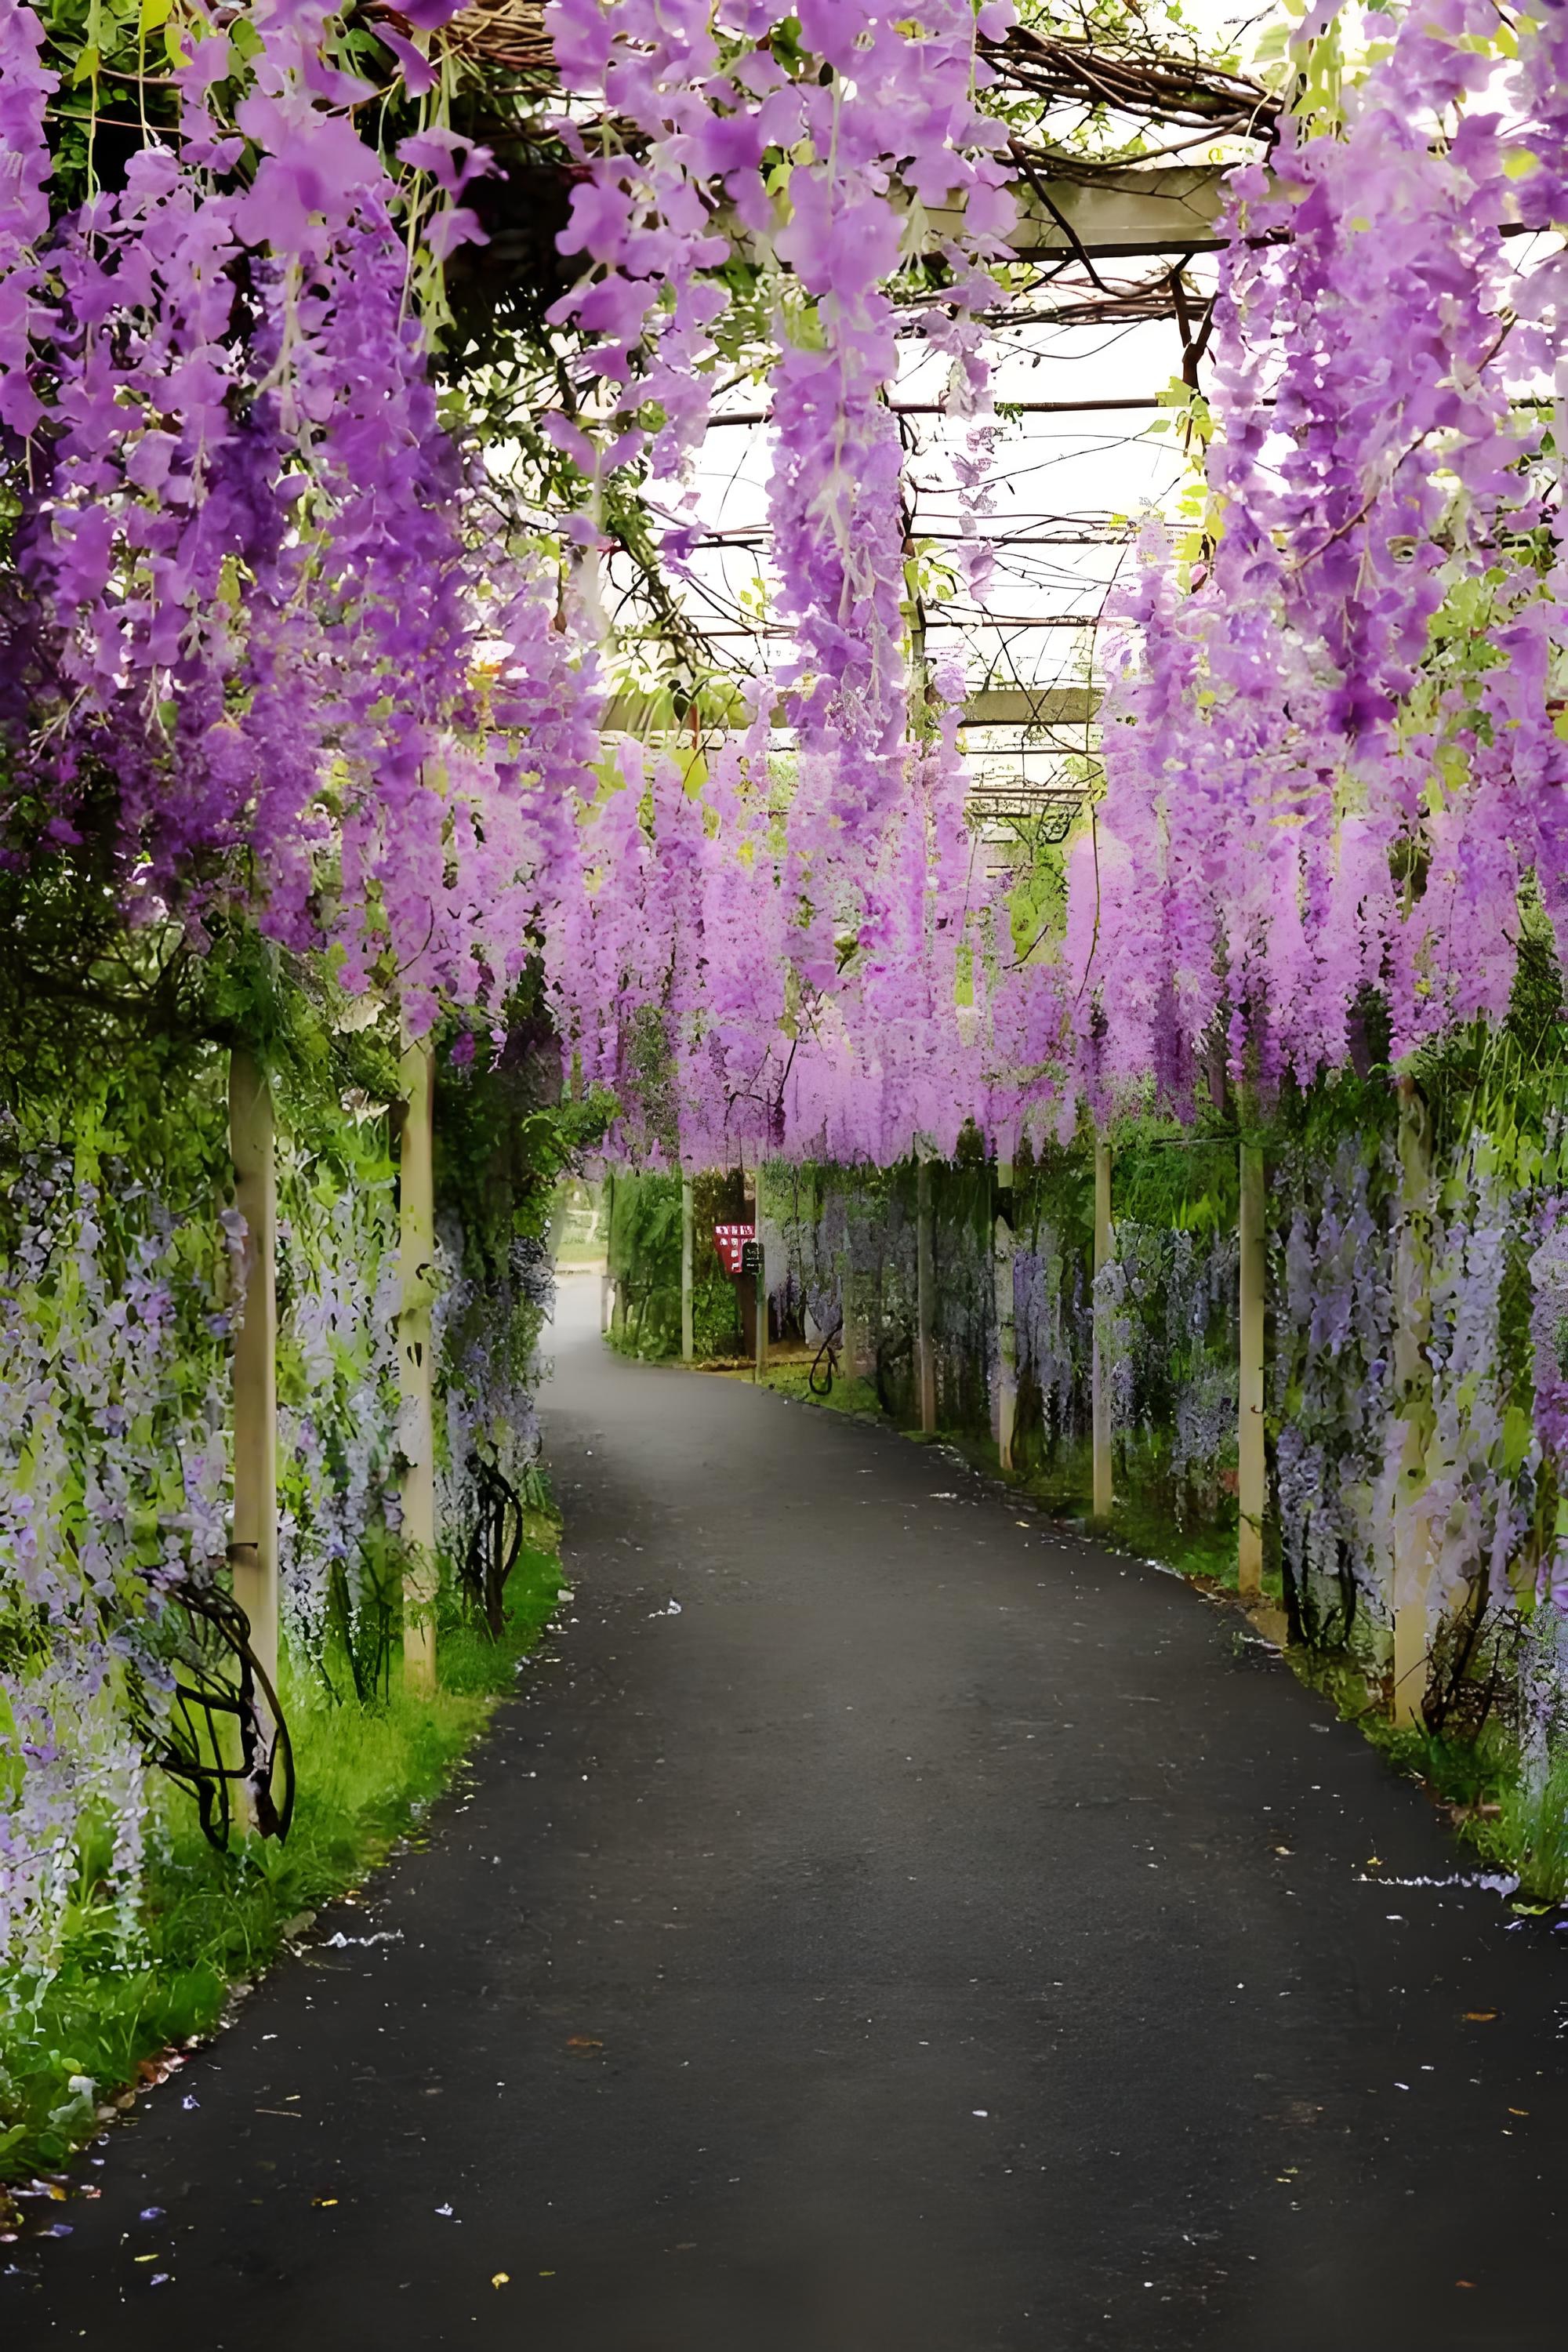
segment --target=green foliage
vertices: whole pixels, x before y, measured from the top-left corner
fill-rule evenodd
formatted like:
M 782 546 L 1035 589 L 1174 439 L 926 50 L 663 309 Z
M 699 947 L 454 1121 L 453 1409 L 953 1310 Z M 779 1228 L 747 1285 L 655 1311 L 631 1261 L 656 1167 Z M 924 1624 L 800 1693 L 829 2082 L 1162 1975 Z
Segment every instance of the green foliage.
M 606 1264 L 616 1286 L 616 1308 L 609 1337 L 613 1347 L 646 1360 L 669 1360 L 680 1353 L 681 1178 L 663 1173 L 635 1175 L 616 1171 L 605 1183 Z M 743 1344 L 736 1286 L 717 1255 L 711 1233 L 715 1223 L 739 1222 L 743 1206 L 739 1172 L 700 1174 L 693 1178 L 693 1339 L 697 1360 L 721 1360 L 740 1354 Z
M 1239 1204 L 1239 1156 L 1236 1130 L 1219 1134 L 1179 1129 L 1174 1122 L 1146 1121 L 1116 1151 L 1113 1173 L 1113 1219 L 1165 1230 L 1211 1234 L 1234 1229 Z
M 247 1840 L 224 1857 L 205 1846 L 185 1794 L 157 1782 L 147 1868 L 139 1885 L 95 1800 L 85 1797 L 76 1820 L 78 1877 L 58 1936 L 58 1969 L 0 1990 L 0 2179 L 54 2164 L 95 2127 L 96 2108 L 161 2050 L 212 2030 L 233 1990 L 275 1956 L 291 1922 L 357 1883 L 443 1785 L 552 1609 L 560 1580 L 552 1523 L 531 1490 L 526 1546 L 508 1588 L 509 1629 L 500 1643 L 443 1599 L 440 1691 L 432 1702 L 405 1698 L 395 1651 L 388 1679 L 383 1665 L 400 1605 L 403 1549 L 378 1513 L 391 1455 L 363 1441 L 392 1427 L 384 1335 L 397 1181 L 387 1114 L 400 1086 L 391 1017 L 348 1003 L 323 962 L 281 956 L 247 934 L 221 934 L 202 959 L 171 931 L 128 937 L 101 923 L 79 875 L 20 897 L 0 867 L 0 909 L 19 917 L 0 953 L 0 1009 L 16 1014 L 0 1040 L 0 1255 L 12 1255 L 22 1224 L 54 1223 L 63 1236 L 27 1292 L 35 1323 L 71 1315 L 84 1265 L 102 1277 L 82 1313 L 104 1327 L 141 1233 L 139 1202 L 167 1204 L 163 1251 L 188 1331 L 157 1395 L 210 1433 L 222 1430 L 228 1275 L 218 1214 L 231 1196 L 226 1047 L 243 1041 L 268 1071 L 279 1122 L 280 1507 L 289 1543 L 332 1551 L 319 1590 L 324 1614 L 284 1672 L 300 1785 L 293 1832 L 285 1847 Z M 497 1069 L 447 1067 L 437 1088 L 438 1185 L 462 1234 L 463 1339 L 492 1342 L 521 1380 L 537 1338 L 541 1288 L 512 1278 L 524 1244 L 540 1257 L 557 1173 L 604 1127 L 604 1104 L 560 1104 L 559 1059 L 537 1006 L 521 1003 Z M 136 1453 L 149 1561 L 159 1553 L 158 1515 L 178 1526 L 180 1450 L 134 1425 L 117 1442 Z M 73 1192 L 44 1216 L 14 1179 L 63 1154 Z M 222 1444 L 209 1447 L 207 1515 L 223 1543 Z M 26 1625 L 2 1623 L 8 1664 L 27 1665 Z M 79 1234 L 83 1186 L 96 1188 L 96 1242 Z M 88 1431 L 79 1485 L 102 1454 L 100 1436 Z M 348 1444 L 357 1444 L 357 1495 L 349 1507 Z M 493 1330 L 504 1278 L 506 1331 Z
M 1475 1813 L 1463 1824 L 1485 1854 L 1520 1874 L 1521 1898 L 1542 1904 L 1568 1903 L 1568 1755 L 1559 1755 L 1544 1779 L 1531 1781 L 1516 1777 L 1501 1780 L 1485 1793 L 1495 1796 L 1496 1813 Z
M 1039 1146 L 1032 1157 L 1021 1158 L 1015 1167 L 1015 1228 L 1022 1234 L 1033 1234 L 1043 1222 L 1049 1222 L 1067 1245 L 1088 1255 L 1092 1250 L 1094 1218 L 1093 1158 L 1086 1144 L 1064 1145 L 1049 1140 Z
M 679 1354 L 680 1310 L 682 1183 L 679 1175 L 616 1176 L 609 1203 L 608 1265 L 617 1288 L 611 1342 L 627 1354 L 656 1360 Z M 710 1316 L 714 1302 L 705 1299 L 705 1307 Z
M 811 1361 L 772 1361 L 763 1374 L 762 1384 L 796 1402 L 816 1404 L 829 1411 L 861 1419 L 885 1419 L 873 1382 L 859 1377 L 836 1375 L 826 1395 L 810 1388 Z M 751 1376 L 739 1370 L 732 1376 L 743 1379 Z
M 494 1056 L 484 1046 L 465 1063 L 452 1050 L 468 1033 L 452 1021 L 442 1028 L 436 1121 L 436 1171 L 438 1200 L 461 1225 L 468 1272 L 481 1280 L 505 1274 L 517 1241 L 543 1242 L 556 1186 L 563 1174 L 602 1138 L 616 1106 L 602 1093 L 582 1099 L 563 1099 L 559 1052 L 543 1007 L 542 972 L 533 962 L 506 1010 L 504 1044 Z
M 693 1285 L 693 1341 L 696 1359 L 703 1360 L 734 1355 L 743 1346 L 743 1336 L 739 1320 L 735 1283 L 715 1262 Z
M 1020 851 L 1008 899 L 1009 933 L 1013 955 L 1020 962 L 1041 957 L 1058 942 L 1065 934 L 1067 912 L 1067 871 L 1065 848 L 1046 839 L 1042 820 L 1016 821 L 1012 828 Z

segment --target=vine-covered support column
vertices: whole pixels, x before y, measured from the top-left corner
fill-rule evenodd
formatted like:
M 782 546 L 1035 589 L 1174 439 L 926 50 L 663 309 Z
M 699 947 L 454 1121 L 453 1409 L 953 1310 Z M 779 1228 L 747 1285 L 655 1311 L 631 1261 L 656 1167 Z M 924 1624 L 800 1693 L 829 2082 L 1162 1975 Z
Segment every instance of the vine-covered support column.
M 839 1170 L 835 1177 L 844 1202 L 844 1237 L 838 1263 L 841 1317 L 839 1356 L 843 1377 L 848 1381 L 864 1375 L 873 1368 L 866 1300 L 866 1287 L 855 1266 L 852 1234 L 854 1194 L 847 1170 Z
M 244 1317 L 235 1339 L 233 1367 L 234 1461 L 231 1559 L 234 1595 L 249 1621 L 251 1647 L 274 1689 L 278 1686 L 279 1619 L 277 1464 L 277 1411 L 276 1180 L 273 1106 L 266 1075 L 251 1053 L 240 1046 L 231 1052 L 229 1069 L 230 1136 L 237 1207 L 246 1222 Z
M 763 1233 L 763 1180 L 762 1164 L 759 1160 L 754 1181 L 752 1216 L 755 1253 L 754 1297 L 755 1375 L 760 1379 L 766 1370 L 768 1360 L 769 1322 L 767 1275 Z
M 934 1247 L 931 1171 L 929 1160 L 922 1157 L 917 1166 L 917 1364 L 919 1392 L 920 1426 L 923 1433 L 934 1433 L 937 1426 L 936 1375 L 934 1344 Z
M 687 1175 L 682 1178 L 681 1202 L 681 1257 L 680 1278 L 681 1322 L 681 1360 L 689 1364 L 694 1360 L 694 1200 L 692 1177 Z
M 1399 1078 L 1400 1225 L 1395 1257 L 1394 1359 L 1396 1407 L 1404 1429 L 1394 1493 L 1393 1544 L 1393 1648 L 1392 1718 L 1397 1726 L 1411 1727 L 1420 1724 L 1427 1678 L 1427 1621 L 1430 1550 L 1429 1528 L 1422 1509 L 1428 1480 L 1428 1454 L 1434 1430 L 1433 1375 L 1428 1351 L 1431 1333 L 1431 1129 L 1429 1109 L 1411 1077 Z
M 1013 1438 L 1016 1414 L 1017 1369 L 1016 1292 L 1016 1236 L 1012 1161 L 999 1158 L 996 1164 L 993 1248 L 997 1342 L 996 1393 L 994 1402 L 994 1433 L 1000 1465 L 1005 1471 L 1013 1469 Z
M 1239 1356 L 1238 1406 L 1238 1590 L 1243 1601 L 1261 1600 L 1267 1492 L 1265 1398 L 1266 1237 L 1266 1170 L 1262 1144 L 1243 1140 L 1239 1151 L 1238 1288 Z
M 858 1266 L 855 1235 L 858 1226 L 865 1241 L 868 1223 L 857 1216 L 858 1184 L 867 1172 L 862 1163 L 852 1163 L 839 1171 L 845 1203 L 845 1234 L 842 1262 L 843 1339 L 841 1351 L 845 1376 L 879 1381 L 883 1312 L 882 1277 L 879 1265 Z
M 1102 1337 L 1103 1305 L 1100 1279 L 1112 1259 L 1111 1187 L 1111 1154 L 1108 1139 L 1097 1130 L 1094 1142 L 1094 1210 L 1093 1269 L 1096 1279 L 1092 1317 L 1091 1360 L 1092 1510 L 1097 1520 L 1110 1518 L 1113 1501 L 1110 1394 Z
M 404 1588 L 405 1687 L 426 1695 L 435 1690 L 437 1566 L 435 1504 L 432 1309 L 434 1292 L 435 1223 L 433 1153 L 434 1060 L 428 1038 L 405 1038 L 400 1062 L 403 1109 L 399 1142 L 400 1302 L 398 1349 L 401 1399 L 399 1438 L 403 1534 L 407 1552 Z

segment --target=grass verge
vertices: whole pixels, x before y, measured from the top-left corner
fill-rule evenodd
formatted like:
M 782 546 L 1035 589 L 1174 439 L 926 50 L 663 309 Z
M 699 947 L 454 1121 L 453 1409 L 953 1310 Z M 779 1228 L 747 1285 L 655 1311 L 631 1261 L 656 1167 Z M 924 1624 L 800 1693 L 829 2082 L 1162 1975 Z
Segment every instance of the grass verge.
M 508 1584 L 508 1624 L 501 1641 L 466 1622 L 440 1628 L 440 1686 L 430 1699 L 405 1694 L 395 1658 L 390 1692 L 380 1705 L 327 1704 L 317 1682 L 286 1675 L 284 1699 L 295 1751 L 299 1792 L 293 1825 L 286 1843 L 238 1836 L 220 1853 L 203 1839 L 191 1799 L 162 1779 L 152 1789 L 141 1914 L 132 1940 L 103 1890 L 109 1843 L 83 1839 L 58 1968 L 47 1980 L 0 1979 L 0 2231 L 5 2228 L 5 2188 L 57 2168 L 188 2046 L 216 2030 L 228 2008 L 323 1905 L 358 1886 L 421 1817 L 515 1684 L 517 1661 L 535 1646 L 563 1591 L 553 1528 L 536 1518 Z
M 816 1356 L 815 1351 L 795 1357 L 772 1357 L 757 1384 L 795 1399 L 856 1417 L 885 1420 L 873 1383 L 864 1378 L 836 1376 L 826 1395 L 818 1394 L 809 1384 Z M 755 1378 L 755 1367 L 748 1359 L 717 1360 L 696 1368 L 752 1382 Z

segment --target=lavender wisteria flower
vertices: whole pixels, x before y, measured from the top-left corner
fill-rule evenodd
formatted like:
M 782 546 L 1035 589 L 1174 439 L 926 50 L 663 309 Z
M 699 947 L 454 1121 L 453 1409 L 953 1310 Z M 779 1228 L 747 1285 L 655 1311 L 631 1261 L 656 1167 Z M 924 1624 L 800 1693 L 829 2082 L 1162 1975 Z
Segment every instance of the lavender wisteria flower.
M 1157 1074 L 1175 1097 L 1191 1087 L 1192 1055 L 1221 1026 L 1235 1074 L 1310 1076 L 1345 1061 L 1357 995 L 1372 987 L 1388 999 L 1398 1055 L 1454 1022 L 1504 1011 L 1514 968 L 1521 877 L 1531 868 L 1554 915 L 1567 886 L 1559 810 L 1568 758 L 1556 721 L 1564 630 L 1562 560 L 1540 401 L 1560 376 L 1567 329 L 1560 245 L 1522 246 L 1511 233 L 1568 219 L 1560 11 L 1521 26 L 1517 66 L 1490 11 L 1468 0 L 1367 15 L 1374 62 L 1344 94 L 1342 121 L 1293 114 L 1272 162 L 1233 173 L 1216 318 L 1208 531 L 1184 593 L 1157 542 L 1123 614 L 1133 637 L 1107 709 L 1107 797 L 1073 875 L 1075 1024 L 1091 1091 Z
M 363 1585 L 376 1535 L 398 1525 L 397 1434 L 400 1402 L 396 1339 L 400 1298 L 394 1172 L 383 1126 L 376 1122 L 355 1132 L 342 1155 L 329 1162 L 288 1147 L 279 1171 L 279 1254 L 286 1307 L 279 1323 L 279 1594 L 292 1653 L 300 1663 L 321 1664 L 331 1629 L 332 1579 L 340 1577 L 353 1630 L 376 1599 Z
M 0 100 L 7 154 L 0 192 L 0 436 L 19 513 L 0 628 L 5 670 L 4 814 L 17 855 L 69 852 L 106 825 L 125 910 L 138 919 L 176 910 L 199 936 L 214 907 L 237 903 L 289 947 L 337 946 L 351 988 L 378 966 L 418 1029 L 442 1002 L 500 999 L 526 955 L 526 908 L 515 894 L 531 862 L 515 742 L 495 733 L 488 688 L 556 689 L 563 662 L 533 621 L 534 571 L 502 543 L 472 544 L 468 462 L 439 421 L 424 328 L 409 299 L 412 233 L 425 272 L 483 233 L 464 194 L 489 159 L 437 121 L 401 142 L 399 178 L 355 123 L 373 87 L 336 61 L 335 13 L 321 0 L 257 0 L 239 42 L 228 10 L 185 9 L 169 77 L 180 107 L 177 131 L 149 137 L 130 159 L 122 184 L 50 221 L 47 96 L 37 15 L 9 0 L 0 17 Z M 428 5 L 426 28 L 454 11 Z
M 986 373 L 974 314 L 995 287 L 984 265 L 1002 256 L 1013 215 L 998 124 L 977 108 L 977 31 L 999 34 L 1013 18 L 1010 6 L 962 0 L 834 0 L 788 12 L 755 0 L 551 0 L 546 17 L 567 89 L 603 110 L 594 138 L 570 116 L 563 124 L 584 167 L 562 246 L 594 269 L 552 313 L 593 336 L 588 363 L 608 399 L 596 436 L 582 415 L 550 421 L 592 488 L 649 451 L 656 469 L 679 475 L 706 425 L 720 336 L 729 333 L 736 259 L 769 299 L 773 340 L 756 361 L 772 383 L 774 456 L 770 495 L 777 605 L 796 636 L 797 656 L 781 674 L 800 733 L 807 782 L 790 814 L 791 884 L 815 908 L 796 960 L 817 987 L 835 969 L 834 931 L 857 915 L 859 863 L 894 814 L 905 782 L 908 696 L 901 452 L 886 394 L 898 374 L 897 316 L 890 284 L 922 238 L 927 206 L 951 212 L 951 299 L 931 311 L 965 413 L 984 406 Z
M 140 1754 L 127 1706 L 127 1675 L 155 1696 L 159 1679 L 153 1635 L 163 1598 L 190 1576 L 211 1577 L 226 1555 L 228 1466 L 225 1390 L 230 1313 L 228 1253 L 217 1219 L 194 1222 L 80 1144 L 74 1154 L 42 1145 L 24 1150 L 13 1203 L 18 1221 L 14 1245 L 0 1270 L 0 1622 L 6 1639 L 0 1675 L 0 1961 L 36 1977 L 52 1966 L 75 1874 L 76 1837 L 94 1813 L 113 1831 L 110 1884 L 121 1940 L 134 1940 L 144 1798 Z

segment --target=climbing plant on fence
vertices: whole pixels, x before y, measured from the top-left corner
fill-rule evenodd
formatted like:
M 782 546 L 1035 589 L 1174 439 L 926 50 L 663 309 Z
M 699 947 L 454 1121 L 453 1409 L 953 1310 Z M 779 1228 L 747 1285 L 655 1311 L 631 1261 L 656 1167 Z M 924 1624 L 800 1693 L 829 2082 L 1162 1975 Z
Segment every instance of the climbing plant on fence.
M 1102 1346 L 1111 1393 L 1111 1417 L 1126 1475 L 1183 1525 L 1195 1518 L 1229 1525 L 1235 1491 L 1238 1391 L 1237 1155 L 1234 1141 L 1168 1129 L 1141 1139 L 1135 1130 L 1116 1155 L 1113 1215 L 1114 1255 L 1100 1281 Z
M 36 1975 L 52 1966 L 74 1886 L 78 1839 L 87 1820 L 103 1822 L 110 1843 L 103 1891 L 123 1937 L 133 1935 L 143 1811 L 142 1760 L 129 1721 L 128 1685 L 156 1692 L 163 1679 L 155 1636 L 162 1601 L 188 1576 L 210 1577 L 226 1555 L 226 1376 L 228 1334 L 236 1306 L 233 1220 L 224 1209 L 222 1131 L 214 1091 L 196 1086 L 174 1115 L 152 1116 L 114 1089 L 0 1118 L 6 1200 L 0 1229 L 0 1962 Z
M 397 1481 L 398 1381 L 395 1331 L 400 1302 L 395 1174 L 384 1108 L 361 1121 L 344 1120 L 329 1147 L 311 1150 L 295 1138 L 285 1139 L 279 1172 L 279 1532 L 280 1588 L 290 1649 L 300 1664 L 309 1663 L 332 1693 L 345 1678 L 362 1698 L 375 1690 L 389 1652 L 401 1567 Z
M 169 1630 L 186 1595 L 222 1584 L 229 1545 L 232 1344 L 245 1306 L 228 1149 L 224 1052 L 196 1036 L 172 1047 L 121 1034 L 108 1080 L 24 1098 L 0 1117 L 0 2023 L 46 1989 L 87 1912 L 127 1959 L 143 1948 L 143 1841 L 153 1794 L 148 1775 L 170 1705 Z M 400 1594 L 397 1216 L 389 1108 L 374 1090 L 395 1066 L 374 1035 L 331 1026 L 332 996 L 280 974 L 266 1002 L 246 995 L 247 1020 L 270 1035 L 280 1113 L 279 1299 L 280 1580 L 290 1704 L 305 1709 L 381 1700 Z M 549 1107 L 554 1059 L 521 1024 L 515 1057 L 536 1108 L 520 1122 L 505 1075 L 458 1065 L 447 1076 L 449 1205 L 437 1317 L 438 1381 L 449 1525 L 458 1541 L 478 1454 L 521 1484 L 538 1452 L 530 1386 L 550 1286 L 542 1239 L 554 1176 L 584 1129 L 584 1112 Z M 208 1017 L 228 1019 L 242 977 L 232 974 L 208 998 Z
M 1391 1522 L 1388 1461 L 1394 1400 L 1393 1223 L 1396 1172 L 1391 1135 L 1374 1126 L 1314 1154 L 1298 1150 L 1282 1163 L 1275 1181 L 1274 1328 L 1270 1407 L 1274 1428 L 1275 1492 L 1285 1593 L 1305 1639 L 1332 1646 L 1352 1640 L 1361 1609 L 1372 1607 L 1379 1585 L 1378 1560 Z

